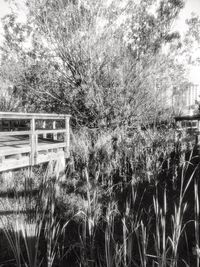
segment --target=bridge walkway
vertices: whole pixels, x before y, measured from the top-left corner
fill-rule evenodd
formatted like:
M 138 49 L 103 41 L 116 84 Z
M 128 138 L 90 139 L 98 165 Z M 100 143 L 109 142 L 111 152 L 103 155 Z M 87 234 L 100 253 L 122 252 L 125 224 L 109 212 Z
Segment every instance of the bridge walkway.
M 70 134 L 69 125 L 70 116 L 63 114 L 47 114 L 25 113 L 10 113 L 0 112 L 0 172 L 31 166 L 33 166 L 53 160 L 62 156 L 66 158 L 69 157 Z

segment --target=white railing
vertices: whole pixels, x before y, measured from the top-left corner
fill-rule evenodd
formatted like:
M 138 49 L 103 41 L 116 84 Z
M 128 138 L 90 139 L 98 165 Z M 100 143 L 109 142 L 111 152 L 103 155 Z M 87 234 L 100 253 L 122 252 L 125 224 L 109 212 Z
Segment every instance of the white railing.
M 0 132 L 0 144 L 2 137 L 4 141 L 12 136 L 23 137 L 29 138 L 29 145 L 24 147 L 18 148 L 12 147 L 12 143 L 10 149 L 0 147 L 0 165 L 3 163 L 6 157 L 15 155 L 18 160 L 26 153 L 29 155 L 29 161 L 31 166 L 35 165 L 37 164 L 38 152 L 46 150 L 46 154 L 49 151 L 63 149 L 65 154 L 65 158 L 69 157 L 70 135 L 70 127 L 69 125 L 70 115 L 60 114 L 46 114 L 26 113 L 4 112 L 0 112 L 0 119 L 1 123 Z M 20 130 L 13 127 L 12 128 L 12 124 L 9 126 L 9 122 L 14 122 L 20 122 L 25 121 L 29 123 L 26 128 L 30 129 Z M 48 134 L 52 134 L 54 142 L 49 142 L 41 145 L 38 137 L 42 135 L 42 139 L 51 141 L 47 137 Z M 64 128 L 60 129 L 56 129 L 58 123 L 63 124 Z M 58 139 L 58 134 L 62 134 L 64 140 L 60 141 Z M 42 126 L 37 130 L 36 124 L 38 120 Z M 7 123 L 9 127 L 5 129 L 2 125 Z M 50 123 L 53 129 L 47 129 L 47 125 L 49 127 Z

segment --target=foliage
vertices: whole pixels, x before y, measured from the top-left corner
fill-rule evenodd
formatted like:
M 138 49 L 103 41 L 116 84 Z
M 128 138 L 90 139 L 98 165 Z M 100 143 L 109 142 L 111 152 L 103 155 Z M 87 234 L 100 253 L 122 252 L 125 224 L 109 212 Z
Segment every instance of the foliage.
M 78 125 L 86 125 L 92 127 L 106 126 L 111 127 L 128 124 L 134 124 L 156 116 L 161 109 L 160 101 L 156 101 L 158 95 L 168 87 L 173 85 L 174 81 L 170 80 L 168 70 L 161 66 L 166 66 L 167 58 L 162 55 L 161 51 L 164 44 L 172 41 L 179 35 L 170 33 L 170 26 L 182 6 L 182 1 L 159 1 L 158 6 L 155 1 L 137 1 L 130 0 L 123 3 L 119 1 L 60 1 L 27 1 L 27 24 L 18 23 L 16 17 L 12 14 L 4 18 L 5 41 L 3 48 L 3 62 L 2 67 L 4 74 L 8 73 L 7 69 L 14 65 L 18 72 L 12 70 L 10 79 L 15 87 L 16 94 L 22 96 L 22 109 L 29 110 L 69 113 L 73 114 L 73 124 Z

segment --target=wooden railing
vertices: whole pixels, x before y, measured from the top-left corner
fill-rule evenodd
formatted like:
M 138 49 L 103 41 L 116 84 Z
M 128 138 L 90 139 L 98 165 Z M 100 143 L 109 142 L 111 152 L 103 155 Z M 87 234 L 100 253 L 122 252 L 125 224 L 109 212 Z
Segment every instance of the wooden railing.
M 25 140 L 28 136 L 29 141 L 29 145 L 24 146 L 17 148 L 13 147 L 9 149 L 8 148 L 4 149 L 0 146 L 0 166 L 8 156 L 14 156 L 19 161 L 23 154 L 29 154 L 29 165 L 33 166 L 40 163 L 40 159 L 38 162 L 38 155 L 42 150 L 48 159 L 49 152 L 59 152 L 60 150 L 64 150 L 65 158 L 69 157 L 70 136 L 70 132 L 69 125 L 70 115 L 59 114 L 46 114 L 24 113 L 17 113 L 11 112 L 7 113 L 3 112 L 0 112 L 0 143 L 2 138 L 9 141 L 9 137 L 17 136 Z M 3 125 L 4 124 L 15 121 L 13 122 L 19 122 L 18 125 L 24 121 L 26 125 L 25 130 L 21 130 L 21 128 L 14 128 L 13 124 L 5 129 Z M 57 124 L 62 124 L 62 129 L 57 129 Z M 62 140 L 58 139 L 58 135 L 62 135 Z M 53 138 L 46 138 L 50 133 Z M 46 142 L 46 144 L 42 143 L 41 139 Z M 53 129 L 47 129 L 47 127 L 51 128 Z M 51 141 L 54 140 L 54 142 Z
M 193 115 L 179 116 L 175 117 L 176 131 L 176 141 L 180 141 L 190 143 L 194 145 L 200 145 L 200 114 L 195 114 L 197 115 Z

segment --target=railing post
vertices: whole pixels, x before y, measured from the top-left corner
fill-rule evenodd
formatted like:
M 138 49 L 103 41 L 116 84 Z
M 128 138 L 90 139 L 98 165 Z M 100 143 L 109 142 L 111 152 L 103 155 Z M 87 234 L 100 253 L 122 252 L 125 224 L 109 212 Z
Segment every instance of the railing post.
M 37 164 L 38 154 L 38 134 L 37 136 L 36 131 L 34 135 L 35 143 L 35 147 L 34 160 L 34 164 L 36 165 Z
M 2 164 L 5 159 L 5 156 L 0 156 L 0 164 Z
M 64 138 L 66 146 L 65 149 L 65 158 L 68 158 L 69 156 L 70 139 L 70 132 L 69 121 L 69 117 L 65 117 L 65 134 Z
M 43 121 L 43 123 L 42 128 L 45 129 L 46 129 L 46 121 Z M 43 138 L 47 138 L 47 136 L 45 132 L 43 135 Z
M 57 133 L 54 133 L 53 136 L 53 140 L 57 140 Z M 55 131 L 56 127 L 56 121 L 53 121 L 53 128 Z
M 31 118 L 31 122 L 30 126 L 31 130 L 30 140 L 31 146 L 31 154 L 30 156 L 31 162 L 30 161 L 31 165 L 30 163 L 31 166 L 35 165 L 35 157 L 36 149 L 35 130 L 35 118 Z
M 197 120 L 197 145 L 199 145 L 200 143 L 200 120 Z

